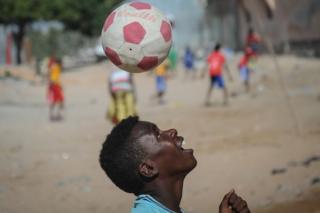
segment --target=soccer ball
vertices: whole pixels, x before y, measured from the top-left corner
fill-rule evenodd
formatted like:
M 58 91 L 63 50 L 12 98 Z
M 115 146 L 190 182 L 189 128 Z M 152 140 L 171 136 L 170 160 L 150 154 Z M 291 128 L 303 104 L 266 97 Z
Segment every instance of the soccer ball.
M 109 14 L 104 24 L 101 35 L 103 48 L 106 55 L 110 60 L 114 64 L 120 68 L 129 72 L 136 73 L 145 72 L 151 70 L 164 61 L 168 54 L 172 43 L 172 30 L 169 20 L 164 16 L 162 12 L 150 4 L 142 2 L 130 2 L 122 5 Z

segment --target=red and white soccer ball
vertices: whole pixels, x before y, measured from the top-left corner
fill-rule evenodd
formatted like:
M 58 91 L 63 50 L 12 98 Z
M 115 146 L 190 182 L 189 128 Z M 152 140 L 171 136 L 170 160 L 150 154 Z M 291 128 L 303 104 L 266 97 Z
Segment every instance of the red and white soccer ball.
M 130 2 L 122 5 L 113 11 L 107 18 L 104 24 L 101 37 L 102 39 L 102 46 L 107 57 L 118 67 L 129 72 L 136 73 L 145 72 L 154 68 L 162 62 L 167 56 L 172 43 L 172 29 L 169 21 L 160 10 L 147 3 L 141 2 Z

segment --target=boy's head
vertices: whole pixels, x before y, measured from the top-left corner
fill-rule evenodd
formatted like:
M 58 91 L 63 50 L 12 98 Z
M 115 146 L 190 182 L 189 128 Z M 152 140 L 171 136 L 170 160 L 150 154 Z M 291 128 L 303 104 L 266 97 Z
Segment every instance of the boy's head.
M 252 35 L 254 32 L 253 28 L 250 27 L 248 30 L 248 35 Z
M 214 51 L 220 51 L 221 48 L 221 44 L 219 43 L 217 43 L 214 48 Z
M 168 180 L 172 177 L 179 177 L 184 178 L 196 165 L 196 161 L 193 155 L 193 150 L 182 148 L 183 137 L 177 135 L 177 131 L 173 129 L 162 131 L 153 123 L 138 120 L 138 117 L 130 117 L 123 120 L 116 126 L 113 129 L 104 142 L 100 155 L 100 165 L 114 184 L 124 191 L 138 195 L 142 192 L 145 185 L 161 179 Z
M 244 51 L 245 55 L 247 56 L 251 56 L 255 53 L 254 52 L 251 47 L 246 47 Z

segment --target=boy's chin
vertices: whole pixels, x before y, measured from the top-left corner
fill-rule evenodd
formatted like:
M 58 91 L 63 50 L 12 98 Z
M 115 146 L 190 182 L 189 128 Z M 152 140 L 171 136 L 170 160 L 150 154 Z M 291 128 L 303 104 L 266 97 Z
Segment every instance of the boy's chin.
M 193 163 L 191 163 L 189 168 L 187 172 L 188 173 L 192 171 L 197 165 L 197 161 L 194 157 L 192 162 Z

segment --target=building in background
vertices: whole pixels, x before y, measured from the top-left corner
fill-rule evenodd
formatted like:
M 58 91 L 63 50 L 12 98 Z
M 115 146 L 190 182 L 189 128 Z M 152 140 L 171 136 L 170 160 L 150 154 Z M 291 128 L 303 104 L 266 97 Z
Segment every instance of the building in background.
M 181 49 L 188 45 L 194 48 L 201 47 L 205 47 L 212 48 L 217 41 L 222 43 L 227 47 L 238 50 L 242 49 L 249 28 L 251 27 L 265 38 L 270 41 L 278 52 L 285 52 L 294 51 L 301 48 L 308 49 L 312 49 L 315 53 L 319 52 L 320 34 L 320 28 L 318 23 L 320 22 L 320 0 L 216 0 L 145 0 L 162 10 L 169 16 L 175 18 L 175 27 L 173 32 L 176 48 Z
M 207 0 L 205 10 L 205 24 L 209 30 L 206 34 L 206 40 L 218 40 L 230 47 L 239 49 L 243 46 L 248 29 L 251 27 L 257 31 L 264 39 L 268 39 L 279 52 L 286 52 L 304 49 L 313 51 L 315 55 L 319 55 L 320 43 L 320 28 L 318 23 L 320 22 L 320 0 L 233 0 Z

